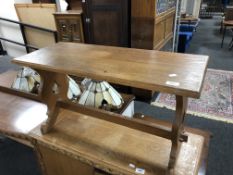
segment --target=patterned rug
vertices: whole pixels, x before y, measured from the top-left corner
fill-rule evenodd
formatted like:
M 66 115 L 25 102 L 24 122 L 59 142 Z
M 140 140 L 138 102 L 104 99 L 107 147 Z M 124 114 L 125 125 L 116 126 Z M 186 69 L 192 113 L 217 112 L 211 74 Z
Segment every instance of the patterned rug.
M 231 123 L 233 123 L 233 72 L 229 71 L 218 70 L 212 69 L 208 69 L 205 79 L 200 99 L 196 99 L 188 98 L 188 108 L 187 113 L 197 116 L 215 120 Z M 165 107 L 169 109 L 175 110 L 175 96 L 170 94 L 160 93 L 157 98 L 155 102 L 151 104 L 159 107 Z

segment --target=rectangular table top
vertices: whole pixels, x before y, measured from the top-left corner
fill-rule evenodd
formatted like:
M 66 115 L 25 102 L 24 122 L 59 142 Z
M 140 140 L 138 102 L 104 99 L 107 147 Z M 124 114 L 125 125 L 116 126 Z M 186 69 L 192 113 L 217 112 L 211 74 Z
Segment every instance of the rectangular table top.
M 98 80 L 105 80 L 109 82 L 124 85 L 150 90 L 170 93 L 183 96 L 198 98 L 200 94 L 205 74 L 208 61 L 208 56 L 175 53 L 158 51 L 106 46 L 84 44 L 72 43 L 63 43 L 61 42 L 20 57 L 13 59 L 13 62 L 18 64 L 36 69 L 79 76 L 92 78 Z

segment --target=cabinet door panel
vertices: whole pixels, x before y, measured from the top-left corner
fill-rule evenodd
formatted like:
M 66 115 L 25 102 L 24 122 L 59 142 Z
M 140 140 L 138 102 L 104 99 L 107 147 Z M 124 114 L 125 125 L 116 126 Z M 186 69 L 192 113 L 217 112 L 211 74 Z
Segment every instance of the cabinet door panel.
M 40 162 L 42 170 L 44 170 L 44 174 L 49 175 L 93 175 L 94 173 L 94 168 L 80 161 L 62 153 L 56 150 L 53 150 L 45 146 L 38 144 L 36 147 L 37 152 Z
M 75 19 L 71 19 L 70 21 L 69 19 L 69 24 L 71 29 L 72 39 L 73 42 L 82 42 L 81 33 L 81 27 L 80 20 Z
M 58 33 L 59 41 L 70 42 L 84 42 L 83 29 L 82 21 L 82 17 L 81 14 L 76 13 L 78 14 L 61 13 L 58 13 L 55 15 L 55 19 Z
M 117 45 L 122 42 L 120 37 L 121 33 L 117 27 L 115 27 L 120 25 L 120 21 L 119 16 L 116 11 L 107 11 L 103 12 L 101 11 L 97 11 L 99 12 L 94 12 L 93 15 L 94 16 L 92 24 L 93 32 L 92 31 L 93 42 L 96 44 L 116 45 Z M 94 20 L 97 19 L 99 20 Z
M 173 24 L 174 18 L 175 17 L 171 16 L 167 18 L 166 21 L 166 27 L 165 38 L 172 34 L 173 30 Z
M 86 33 L 88 40 L 89 43 L 108 45 L 121 46 L 129 46 L 129 40 L 128 36 L 129 31 L 128 26 L 129 19 L 128 8 L 128 0 L 89 0 L 84 3 L 84 14 L 86 25 Z
M 68 21 L 64 19 L 58 19 L 57 22 L 59 33 L 59 40 L 62 41 L 69 41 L 71 40 L 70 36 L 70 32 L 69 25 Z

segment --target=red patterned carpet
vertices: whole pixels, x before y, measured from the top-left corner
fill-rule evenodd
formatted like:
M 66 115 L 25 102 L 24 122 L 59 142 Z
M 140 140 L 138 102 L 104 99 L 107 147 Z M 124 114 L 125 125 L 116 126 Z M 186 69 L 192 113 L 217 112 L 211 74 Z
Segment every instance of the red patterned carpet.
M 205 79 L 200 99 L 196 99 L 188 98 L 188 108 L 187 113 L 190 114 L 215 120 L 224 121 L 224 122 L 233 123 L 233 72 L 229 71 L 218 70 L 212 69 L 208 69 Z M 175 105 L 175 96 L 168 94 L 160 93 L 157 98 L 155 102 L 151 104 L 160 107 L 165 107 L 169 109 L 174 109 Z

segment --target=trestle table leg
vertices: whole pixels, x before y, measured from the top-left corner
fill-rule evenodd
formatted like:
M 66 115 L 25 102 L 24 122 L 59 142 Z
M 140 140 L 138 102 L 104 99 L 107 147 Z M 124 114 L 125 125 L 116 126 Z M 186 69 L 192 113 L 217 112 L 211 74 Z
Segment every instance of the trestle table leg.
M 171 150 L 169 163 L 168 165 L 168 169 L 170 170 L 174 168 L 178 155 L 180 148 L 180 143 L 181 145 L 182 139 L 181 134 L 184 132 L 183 123 L 186 112 L 187 104 L 187 98 L 185 97 L 180 96 L 176 96 L 176 114 L 173 122 L 172 129 L 172 146 Z
M 45 123 L 41 126 L 41 130 L 43 134 L 48 133 L 52 128 L 56 121 L 58 113 L 59 113 L 59 107 L 56 103 L 60 100 L 67 100 L 68 84 L 68 79 L 66 75 L 64 74 L 58 73 L 44 72 L 46 71 L 37 70 L 41 77 L 41 86 L 40 93 L 42 101 L 47 105 L 47 112 L 48 118 Z

